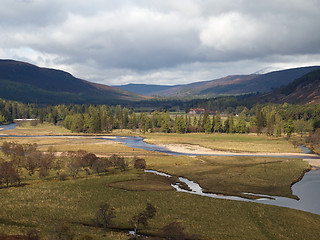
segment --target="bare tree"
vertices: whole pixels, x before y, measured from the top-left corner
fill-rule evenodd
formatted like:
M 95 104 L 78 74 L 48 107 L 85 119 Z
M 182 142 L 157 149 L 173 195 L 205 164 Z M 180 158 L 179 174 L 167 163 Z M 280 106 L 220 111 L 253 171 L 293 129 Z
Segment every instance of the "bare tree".
M 36 152 L 29 153 L 24 162 L 24 166 L 25 168 L 28 172 L 31 177 L 33 175 L 36 168 L 40 167 L 40 165 L 41 159 L 43 154 L 40 152 L 38 151 L 34 151 Z
M 81 158 L 82 166 L 83 168 L 88 167 L 92 167 L 92 166 L 94 163 L 98 158 L 95 154 L 91 153 L 88 153 L 84 154 Z
M 65 224 L 60 224 L 62 225 L 57 225 L 52 228 L 50 232 L 50 235 L 48 236 L 49 240 L 73 240 L 75 237 L 75 235 L 71 230 L 69 226 Z
M 146 228 L 148 225 L 148 221 L 153 218 L 156 214 L 157 210 L 156 209 L 152 204 L 148 203 L 145 209 L 141 212 L 136 215 L 135 214 L 132 218 L 132 222 L 134 225 L 134 234 L 136 237 L 137 233 L 137 232 L 140 226 L 142 225 Z
M 127 169 L 129 165 L 128 161 L 125 160 L 124 157 L 121 157 L 115 154 L 113 154 L 110 158 L 110 160 L 113 164 L 113 166 L 118 168 L 122 171 L 126 170 Z
M 1 163 L 0 164 L 0 180 L 1 178 L 3 183 L 4 182 L 8 188 L 9 184 L 20 183 L 20 177 L 18 172 L 17 169 L 14 168 L 12 163 L 10 162 L 3 162 Z
M 10 153 L 10 149 L 11 143 L 6 141 L 4 141 L 2 145 L 2 151 L 7 157 Z
M 78 175 L 81 168 L 81 164 L 80 160 L 75 158 L 71 158 L 70 160 L 69 158 L 69 161 L 67 165 L 68 171 L 69 169 L 70 175 L 74 178 L 76 178 Z
M 94 172 L 99 174 L 108 170 L 109 167 L 113 166 L 112 162 L 107 158 L 98 158 L 97 160 L 93 162 L 93 164 L 91 168 Z
M 96 226 L 101 227 L 102 227 L 106 230 L 110 225 L 112 221 L 112 219 L 116 217 L 115 210 L 114 208 L 110 208 L 109 204 L 102 204 L 96 213 L 95 218 L 95 222 Z

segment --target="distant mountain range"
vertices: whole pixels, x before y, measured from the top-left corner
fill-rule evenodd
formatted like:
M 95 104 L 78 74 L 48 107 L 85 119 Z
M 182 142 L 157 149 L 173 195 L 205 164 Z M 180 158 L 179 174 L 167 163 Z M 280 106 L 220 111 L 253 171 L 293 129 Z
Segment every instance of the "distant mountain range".
M 106 85 L 98 84 L 79 79 L 66 72 L 59 70 L 47 68 L 42 68 L 28 63 L 11 60 L 0 60 L 0 97 L 6 99 L 24 102 L 51 104 L 68 103 L 87 103 L 106 104 L 119 103 L 129 101 L 144 100 L 146 97 L 130 92 Z
M 252 101 L 257 102 L 267 102 L 312 103 L 320 102 L 320 66 L 304 67 L 270 72 L 265 74 L 234 75 L 214 80 L 198 82 L 182 85 L 169 86 L 163 85 L 131 84 L 113 87 L 94 83 L 77 78 L 66 72 L 57 69 L 43 68 L 28 63 L 11 60 L 0 60 L 0 98 L 30 103 L 49 104 L 63 104 L 74 103 L 81 104 L 85 103 L 100 104 L 119 104 L 151 99 L 150 96 L 155 95 L 166 97 L 191 98 L 203 98 L 230 95 L 242 95 L 250 93 L 261 93 L 252 97 Z
M 270 72 L 265 74 L 235 75 L 229 76 L 214 80 L 191 83 L 192 84 L 170 86 L 156 85 L 146 85 L 132 84 L 120 86 L 117 86 L 118 88 L 150 96 L 155 95 L 170 97 L 209 97 L 225 95 L 235 95 L 262 92 L 268 92 L 274 89 L 288 84 L 308 73 L 312 71 L 320 68 L 320 66 L 314 66 L 310 67 L 304 67 Z

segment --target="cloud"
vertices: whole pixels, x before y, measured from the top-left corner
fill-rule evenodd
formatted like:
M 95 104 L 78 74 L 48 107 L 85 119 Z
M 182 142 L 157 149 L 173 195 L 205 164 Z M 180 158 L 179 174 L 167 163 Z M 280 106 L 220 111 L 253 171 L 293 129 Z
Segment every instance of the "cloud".
M 44 66 L 61 68 L 72 73 L 78 77 L 108 84 L 135 82 L 159 82 L 169 84 L 211 79 L 228 74 L 252 72 L 271 65 L 294 66 L 298 64 L 307 65 L 313 63 L 320 64 L 320 24 L 320 2 L 313 0 L 294 0 L 289 2 L 282 0 L 259 1 L 239 0 L 179 0 L 175 1 L 139 0 L 132 1 L 100 0 L 85 1 L 65 0 L 48 1 L 40 0 L 3 0 L 0 12 L 0 57 L 27 61 Z

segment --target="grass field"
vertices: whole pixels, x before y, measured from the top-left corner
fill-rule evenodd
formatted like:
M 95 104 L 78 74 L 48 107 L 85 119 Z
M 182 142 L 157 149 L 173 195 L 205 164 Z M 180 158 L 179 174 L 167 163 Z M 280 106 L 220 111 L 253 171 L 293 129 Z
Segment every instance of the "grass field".
M 1 205 L 0 232 L 7 234 L 22 234 L 33 228 L 40 230 L 43 236 L 49 234 L 52 227 L 58 224 L 65 223 L 69 225 L 72 231 L 79 235 L 89 234 L 96 239 L 104 239 L 102 230 L 85 225 L 91 223 L 97 210 L 101 204 L 108 203 L 116 209 L 117 215 L 113 225 L 120 229 L 132 228 L 130 221 L 131 217 L 143 209 L 148 201 L 157 208 L 157 215 L 150 223 L 150 227 L 142 232 L 149 233 L 154 233 L 169 222 L 177 221 L 181 223 L 189 233 L 196 233 L 207 239 L 317 239 L 320 233 L 320 216 L 289 209 L 250 203 L 212 199 L 162 189 L 166 183 L 159 180 L 153 182 L 153 190 L 143 191 L 128 191 L 108 186 L 113 183 L 126 182 L 130 180 L 136 181 L 140 175 L 134 171 L 130 171 L 107 176 L 73 180 L 42 182 L 19 188 L 2 189 L 0 197 Z M 127 239 L 129 234 L 108 231 L 109 239 Z M 159 191 L 157 187 L 157 181 L 161 183 Z M 145 181 L 149 188 L 151 183 Z M 144 186 L 142 180 L 140 187 Z
M 259 136 L 252 134 L 223 134 L 219 133 L 209 134 L 200 133 L 180 134 L 171 134 L 154 133 L 150 134 L 146 134 L 141 136 L 145 137 L 147 142 L 155 144 L 171 144 L 175 143 L 188 144 L 194 144 L 198 145 L 215 150 L 229 151 L 238 152 L 259 152 L 266 153 L 270 152 L 277 153 L 299 153 L 302 151 L 300 149 L 295 147 L 289 142 L 283 138 L 270 137 L 261 135 Z
M 38 229 L 42 238 L 50 235 L 54 226 L 65 224 L 77 237 L 89 235 L 94 239 L 129 239 L 128 230 L 133 228 L 131 221 L 132 216 L 143 210 L 149 201 L 157 208 L 157 213 L 147 229 L 143 229 L 142 233 L 156 235 L 163 226 L 174 221 L 179 222 L 188 234 L 197 234 L 203 239 L 317 239 L 320 234 L 320 216 L 313 214 L 286 208 L 253 203 L 214 199 L 174 191 L 170 185 L 176 180 L 134 170 L 131 164 L 128 171 L 113 170 L 103 176 L 91 175 L 86 179 L 82 173 L 78 179 L 69 178 L 65 181 L 59 181 L 52 176 L 42 179 L 35 177 L 26 177 L 24 181 L 29 185 L 0 189 L 0 233 L 10 235 L 25 234 L 32 229 Z M 22 143 L 37 143 L 42 151 L 53 145 L 57 152 L 82 149 L 96 154 L 109 156 L 114 153 L 126 157 L 130 160 L 133 156 L 143 156 L 146 160 L 148 169 L 153 169 L 165 172 L 175 176 L 183 176 L 195 181 L 209 192 L 240 195 L 242 191 L 291 197 L 290 184 L 299 178 L 304 170 L 308 168 L 308 164 L 298 159 L 262 158 L 251 157 L 173 156 L 129 148 L 123 145 L 90 138 L 2 138 L 1 141 L 16 141 Z M 258 152 L 264 152 L 277 146 L 279 152 L 298 151 L 285 140 L 260 136 L 216 134 L 212 135 L 200 134 L 188 134 L 184 135 L 172 134 L 146 134 L 147 139 L 155 142 L 198 144 L 202 146 L 215 148 L 217 143 L 222 142 L 223 150 L 250 149 L 254 143 Z M 116 209 L 116 216 L 112 225 L 115 229 L 104 232 L 102 228 L 96 228 L 92 224 L 96 211 L 105 202 Z M 43 126 L 19 128 L 5 133 L 16 134 L 20 131 L 30 135 L 31 131 L 34 135 L 43 134 L 64 134 L 65 130 L 59 127 L 41 125 Z

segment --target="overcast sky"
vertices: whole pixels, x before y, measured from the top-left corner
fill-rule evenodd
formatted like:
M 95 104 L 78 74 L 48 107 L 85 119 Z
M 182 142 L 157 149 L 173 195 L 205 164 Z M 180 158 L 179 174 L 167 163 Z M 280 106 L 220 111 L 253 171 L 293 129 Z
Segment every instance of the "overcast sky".
M 249 74 L 265 68 L 279 69 L 320 64 L 320 0 L 131 0 L 1 0 L 0 15 L 0 58 L 26 61 L 44 67 L 58 68 L 69 72 L 79 78 L 110 85 L 133 83 L 164 84 L 179 84 L 213 79 L 232 74 Z

